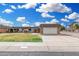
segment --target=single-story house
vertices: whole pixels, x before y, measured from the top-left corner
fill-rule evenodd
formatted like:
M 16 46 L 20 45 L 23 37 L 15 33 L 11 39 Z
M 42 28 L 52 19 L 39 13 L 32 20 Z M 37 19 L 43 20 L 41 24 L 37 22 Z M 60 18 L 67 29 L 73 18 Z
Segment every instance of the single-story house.
M 72 32 L 73 30 L 71 26 L 69 26 L 64 29 L 67 31 L 68 31 Z
M 40 27 L 31 27 L 31 32 L 34 33 L 40 33 L 40 29 L 41 31 Z
M 15 32 L 31 32 L 31 27 L 10 27 L 9 29 L 8 27 L 8 32 L 12 32 L 10 33 Z
M 25 32 L 29 33 L 27 32 L 32 33 L 40 33 L 40 28 L 38 27 L 8 27 L 4 28 L 0 28 L 0 33 L 8 33 L 6 32 L 10 33 L 23 32 L 24 32 L 27 33 Z
M 39 33 L 49 35 L 55 34 L 59 34 L 59 25 L 57 24 L 42 24 L 38 27 L 10 27 L 4 28 L 0 28 L 0 32 L 3 33 L 7 32 L 10 33 L 18 33 L 16 32 L 20 33 L 18 32 L 31 33 Z
M 41 24 L 40 27 L 41 30 L 40 31 L 41 34 L 50 35 L 55 34 L 59 34 L 59 25 L 57 24 Z
M 3 33 L 8 32 L 8 29 L 4 28 L 0 28 L 0 33 Z

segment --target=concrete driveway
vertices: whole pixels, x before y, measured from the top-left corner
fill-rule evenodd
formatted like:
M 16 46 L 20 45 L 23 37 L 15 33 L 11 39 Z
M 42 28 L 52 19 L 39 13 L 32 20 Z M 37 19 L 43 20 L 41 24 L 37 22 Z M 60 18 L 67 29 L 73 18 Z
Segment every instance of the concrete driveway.
M 43 40 L 43 41 L 48 47 L 49 51 L 50 51 L 53 52 L 51 51 L 56 52 L 78 52 L 79 50 L 79 38 L 67 35 L 55 35 L 51 36 L 42 36 Z

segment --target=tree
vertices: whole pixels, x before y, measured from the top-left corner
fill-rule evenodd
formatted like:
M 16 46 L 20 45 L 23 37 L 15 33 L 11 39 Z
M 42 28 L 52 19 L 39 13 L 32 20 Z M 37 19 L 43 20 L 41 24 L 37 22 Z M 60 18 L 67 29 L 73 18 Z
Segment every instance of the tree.
M 74 23 L 73 25 L 72 23 L 72 29 L 74 30 L 79 29 L 79 24 L 78 23 Z
M 60 31 L 66 30 L 65 29 L 65 27 L 61 25 L 60 26 Z

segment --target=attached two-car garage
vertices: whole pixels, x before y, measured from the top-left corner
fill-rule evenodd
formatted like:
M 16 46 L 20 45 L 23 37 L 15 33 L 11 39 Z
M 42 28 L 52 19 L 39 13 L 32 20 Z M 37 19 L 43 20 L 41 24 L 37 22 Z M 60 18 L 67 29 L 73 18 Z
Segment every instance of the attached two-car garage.
M 41 34 L 49 35 L 58 34 L 59 34 L 59 25 L 57 24 L 41 24 L 40 26 L 41 30 Z
M 51 28 L 53 27 L 49 28 L 51 27 L 44 27 L 43 30 L 43 34 L 58 34 L 57 30 L 58 28 L 57 27 Z

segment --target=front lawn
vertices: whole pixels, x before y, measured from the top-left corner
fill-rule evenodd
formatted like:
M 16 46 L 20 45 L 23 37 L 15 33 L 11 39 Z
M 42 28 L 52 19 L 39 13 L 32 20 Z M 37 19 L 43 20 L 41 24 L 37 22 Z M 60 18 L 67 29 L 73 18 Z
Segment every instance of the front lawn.
M 40 36 L 29 33 L 0 33 L 0 42 L 42 42 L 42 40 Z

